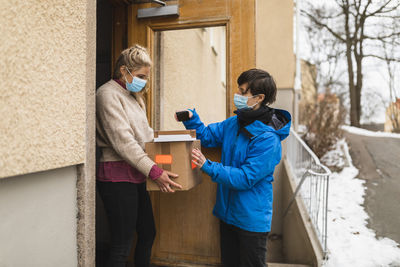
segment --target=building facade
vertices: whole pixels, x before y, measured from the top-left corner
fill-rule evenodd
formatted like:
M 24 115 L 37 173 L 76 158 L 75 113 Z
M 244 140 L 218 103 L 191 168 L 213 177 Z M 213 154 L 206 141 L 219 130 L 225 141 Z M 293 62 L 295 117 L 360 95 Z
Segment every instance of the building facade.
M 390 103 L 389 107 L 387 107 L 385 115 L 384 131 L 387 132 L 394 132 L 399 133 L 400 131 L 400 98 L 397 98 L 395 102 Z
M 62 0 L 42 2 L 26 1 L 18 3 L 11 1 L 3 3 L 0 13 L 1 42 L 0 47 L 1 80 L 0 87 L 0 208 L 0 266 L 95 266 L 95 97 L 96 87 L 111 77 L 113 61 L 120 51 L 133 43 L 136 37 L 149 34 L 130 26 L 135 19 L 135 6 L 146 7 L 158 5 L 145 3 L 150 1 L 98 0 Z M 165 2 L 179 5 L 181 19 L 195 17 L 196 31 L 178 36 L 171 32 L 162 37 L 161 48 L 167 49 L 163 55 L 165 74 L 172 79 L 165 79 L 163 85 L 167 89 L 183 82 L 204 90 L 221 105 L 216 106 L 207 102 L 207 97 L 201 100 L 207 120 L 215 120 L 213 113 L 219 114 L 217 120 L 232 115 L 233 95 L 236 89 L 234 81 L 243 70 L 255 67 L 267 70 L 274 76 L 279 90 L 275 107 L 286 109 L 291 113 L 295 110 L 293 89 L 295 66 L 293 50 L 293 17 L 294 5 L 292 0 L 232 0 L 210 1 L 179 0 Z M 203 61 L 205 66 L 211 66 L 207 75 L 196 69 L 201 64 L 174 65 L 172 60 L 179 56 L 179 47 L 192 47 L 193 38 L 200 38 L 209 48 L 207 57 L 201 57 L 197 60 L 215 60 L 214 64 Z M 281 164 L 276 170 L 275 192 L 277 196 L 275 204 L 276 218 L 273 222 L 275 236 L 282 235 L 283 228 L 280 216 L 284 203 L 280 201 L 283 179 L 287 176 Z M 168 104 L 159 112 L 170 113 L 184 100 L 165 93 L 158 99 Z M 270 261 L 283 262 L 285 258 L 280 251 L 284 245 L 282 240 L 276 240 L 270 249 Z M 166 116 L 157 125 L 154 113 L 148 118 L 155 128 L 171 129 L 175 128 Z M 211 12 L 196 18 L 196 9 L 186 8 L 193 4 Z M 217 21 L 216 26 L 226 25 L 225 28 L 200 29 L 199 25 L 206 25 L 211 20 Z M 182 79 L 182 72 L 188 69 L 186 79 Z M 192 25 L 193 21 L 188 19 L 185 25 Z M 246 29 L 237 29 L 235 25 L 240 25 Z M 155 102 L 153 109 L 162 104 Z M 199 53 L 200 46 L 193 49 Z M 107 36 L 104 40 L 98 36 Z

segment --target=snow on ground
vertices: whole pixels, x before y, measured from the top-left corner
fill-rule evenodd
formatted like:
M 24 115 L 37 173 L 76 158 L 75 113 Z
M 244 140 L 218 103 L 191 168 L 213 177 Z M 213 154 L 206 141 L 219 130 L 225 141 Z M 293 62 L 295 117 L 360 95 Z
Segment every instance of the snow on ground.
M 336 155 L 342 153 L 347 160 L 347 165 L 341 172 L 332 174 L 330 178 L 329 187 L 328 220 L 328 248 L 329 252 L 328 259 L 324 264 L 325 267 L 369 267 L 400 266 L 400 251 L 399 244 L 388 238 L 376 238 L 375 232 L 367 227 L 368 216 L 363 207 L 365 191 L 364 181 L 357 178 L 358 170 L 353 166 L 349 157 L 348 149 L 347 145 L 342 139 L 337 146 L 337 149 L 343 148 L 338 152 L 331 152 L 331 157 L 336 158 Z
M 339 168 L 340 169 L 344 168 L 347 164 L 348 166 L 351 159 L 349 155 L 344 153 L 345 149 L 342 148 L 347 145 L 345 139 L 341 139 L 335 144 L 334 149 L 333 149 L 329 151 L 320 159 L 321 161 L 324 165 L 329 167 L 334 166 Z
M 385 137 L 400 138 L 400 134 L 396 133 L 383 132 L 379 131 L 376 132 L 351 126 L 342 126 L 342 129 L 348 132 L 352 133 L 366 136 Z

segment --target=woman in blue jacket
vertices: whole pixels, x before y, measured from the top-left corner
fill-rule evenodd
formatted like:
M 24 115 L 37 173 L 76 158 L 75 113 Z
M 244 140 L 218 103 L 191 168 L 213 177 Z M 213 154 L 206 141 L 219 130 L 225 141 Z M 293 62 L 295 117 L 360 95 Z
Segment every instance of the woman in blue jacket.
M 288 136 L 291 122 L 291 115 L 286 111 L 271 108 L 267 106 L 275 101 L 277 89 L 271 74 L 259 69 L 251 69 L 242 73 L 238 78 L 238 93 L 233 97 L 237 115 L 220 122 L 204 126 L 194 108 L 189 110 L 189 119 L 183 122 L 187 129 L 195 129 L 203 147 L 222 147 L 221 163 L 208 160 L 199 150 L 192 150 L 193 162 L 211 177 L 212 181 L 218 183 L 216 203 L 212 213 L 220 219 L 221 256 L 223 265 L 230 267 L 238 266 L 243 267 L 266 266 L 267 237 L 271 228 L 273 191 L 272 186 L 274 169 L 281 159 L 281 141 Z

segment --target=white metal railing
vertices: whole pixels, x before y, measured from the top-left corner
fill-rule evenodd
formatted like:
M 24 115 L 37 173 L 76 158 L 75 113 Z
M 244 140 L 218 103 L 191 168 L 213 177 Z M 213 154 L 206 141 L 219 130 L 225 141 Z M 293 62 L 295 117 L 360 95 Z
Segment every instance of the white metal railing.
M 294 177 L 296 184 L 296 189 L 290 201 L 288 206 L 284 212 L 284 217 L 285 217 L 291 206 L 294 200 L 298 197 L 302 200 L 308 212 L 309 216 L 322 247 L 325 257 L 327 252 L 327 221 L 328 199 L 329 179 L 331 172 L 327 167 L 321 164 L 318 158 L 293 129 L 291 129 L 287 144 L 287 152 L 286 156 Z

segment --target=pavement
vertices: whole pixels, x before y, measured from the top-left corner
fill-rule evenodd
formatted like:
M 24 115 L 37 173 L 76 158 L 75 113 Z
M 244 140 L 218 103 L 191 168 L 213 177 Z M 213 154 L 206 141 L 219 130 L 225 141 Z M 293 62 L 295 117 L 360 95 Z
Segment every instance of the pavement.
M 387 237 L 395 241 L 400 244 L 400 138 L 364 136 L 344 131 L 344 135 L 350 147 L 350 154 L 352 158 L 354 166 L 360 170 L 358 178 L 365 180 L 366 192 L 364 206 L 370 218 L 368 222 L 368 227 L 376 232 L 377 237 Z

